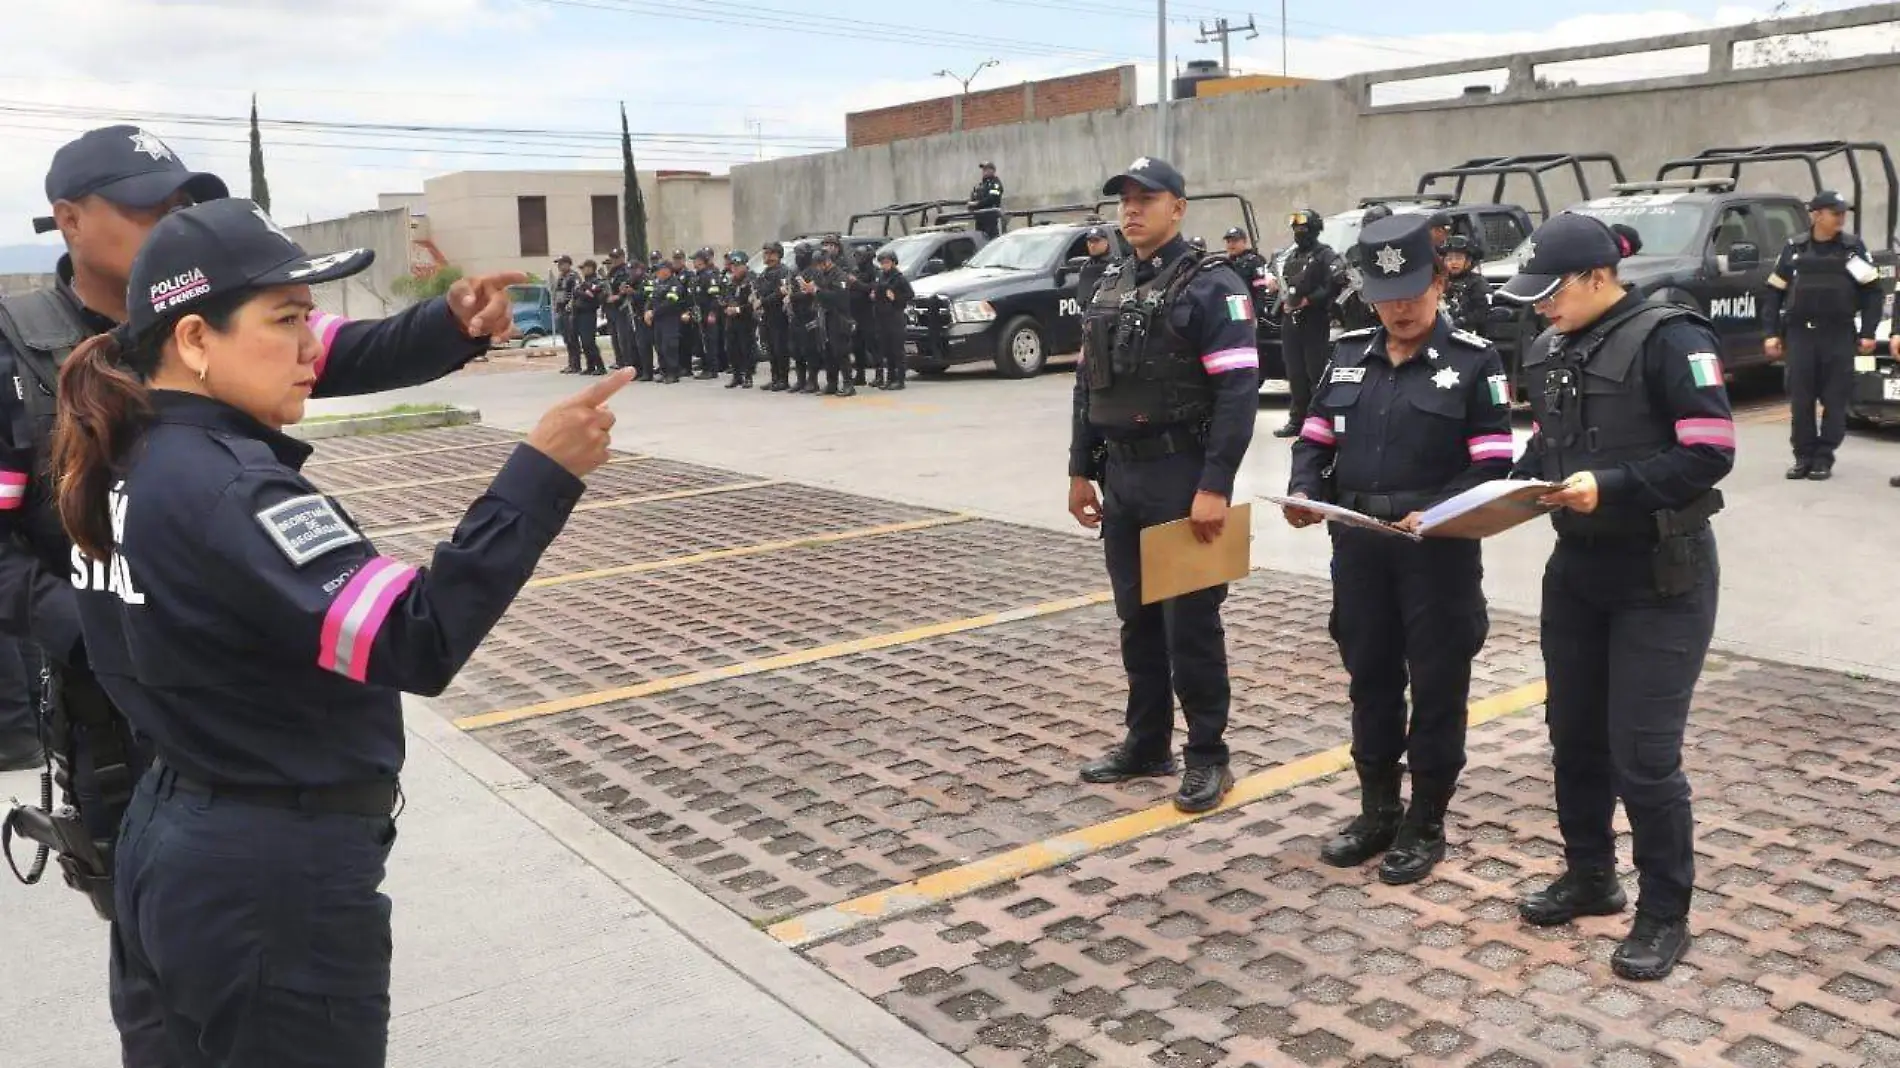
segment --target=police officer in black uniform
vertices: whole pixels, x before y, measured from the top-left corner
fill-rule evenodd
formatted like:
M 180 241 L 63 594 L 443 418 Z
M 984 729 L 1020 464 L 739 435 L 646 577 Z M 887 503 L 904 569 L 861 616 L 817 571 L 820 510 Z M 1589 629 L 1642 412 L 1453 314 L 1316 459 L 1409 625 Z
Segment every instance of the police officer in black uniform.
M 654 364 L 650 328 L 644 319 L 650 292 L 650 283 L 647 262 L 635 259 L 628 263 L 623 289 L 623 313 L 632 350 L 623 366 L 632 367 L 636 372 L 637 379 L 644 381 L 654 377 Z
M 694 254 L 695 269 L 690 285 L 695 314 L 696 345 L 701 357 L 700 369 L 693 377 L 700 380 L 716 380 L 725 370 L 722 314 L 724 303 L 724 273 L 713 265 L 714 253 L 710 247 L 703 247 Z
M 906 328 L 906 309 L 915 294 L 909 280 L 898 267 L 896 252 L 886 249 L 876 254 L 879 271 L 874 280 L 872 292 L 875 326 L 878 337 L 876 350 L 884 361 L 878 379 L 880 388 L 893 391 L 905 389 L 907 377 Z
M 1455 328 L 1474 334 L 1479 333 L 1487 321 L 1491 304 L 1490 286 L 1478 267 L 1481 255 L 1473 239 L 1461 234 L 1453 234 L 1440 246 L 1439 251 L 1444 260 L 1448 274 L 1445 289 L 1447 312 Z
M 631 275 L 624 250 L 616 248 L 608 252 L 607 263 L 602 280 L 603 296 L 603 310 L 608 322 L 616 369 L 633 366 L 633 345 L 626 292 Z
M 0 631 L 30 643 L 48 668 L 45 729 L 51 776 L 77 817 L 55 816 L 60 834 L 88 855 L 63 851 L 58 860 L 67 884 L 86 894 L 101 917 L 115 916 L 111 862 L 121 816 L 149 756 L 95 678 L 80 630 L 72 582 L 72 546 L 55 511 L 49 442 L 60 369 L 84 339 L 110 330 L 127 315 L 127 281 L 138 245 L 167 210 L 224 197 L 227 188 L 216 176 L 190 172 L 162 140 L 135 126 L 115 126 L 91 131 L 56 152 L 45 183 L 52 214 L 34 222 L 37 231 L 59 231 L 67 246 L 53 287 L 0 301 L 0 380 L 18 388 L 0 391 L 0 557 Z M 503 274 L 459 281 L 448 294 L 378 322 L 353 322 L 319 312 L 308 319 L 320 347 L 317 396 L 360 394 L 429 382 L 461 366 L 513 331 L 507 288 L 526 276 Z M 179 1063 L 161 1024 L 158 1001 L 149 986 L 126 973 L 115 941 L 110 977 L 112 1005 L 127 1068 L 169 1068 Z
M 1427 537 L 1423 542 L 1335 522 L 1332 526 L 1334 602 L 1329 626 L 1351 679 L 1353 757 L 1361 788 L 1361 814 L 1321 851 L 1326 863 L 1351 868 L 1384 853 L 1378 877 L 1392 886 L 1418 882 L 1445 856 L 1444 818 L 1466 760 L 1465 739 L 1472 662 L 1489 634 L 1480 546 L 1477 540 Z M 1341 335 L 1294 448 L 1289 495 L 1335 503 L 1414 532 L 1422 511 L 1460 492 L 1509 472 L 1514 454 L 1502 359 L 1485 339 L 1456 329 L 1439 308 L 1448 278 L 1424 216 L 1408 214 L 1376 222 L 1357 237 L 1370 268 L 1362 290 L 1383 321 L 1379 329 Z M 1318 512 L 1288 507 L 1287 520 L 1297 528 L 1321 521 Z M 1412 784 L 1409 808 L 1401 805 L 1402 758 L 1408 758 Z M 1409 677 L 1413 702 L 1408 727 L 1406 688 Z
M 685 281 L 675 276 L 673 262 L 663 260 L 659 264 L 650 290 L 645 320 L 652 330 L 655 348 L 658 358 L 661 384 L 677 384 L 683 371 L 682 339 L 691 326 L 694 314 Z
M 1541 634 L 1549 691 L 1546 713 L 1553 748 L 1558 816 L 1568 868 L 1552 885 L 1522 900 L 1519 912 L 1532 925 L 1557 925 L 1579 916 L 1614 914 L 1628 904 L 1615 873 L 1614 808 L 1620 796 L 1632 830 L 1640 893 L 1634 926 L 1612 959 L 1614 970 L 1626 979 L 1651 980 L 1668 975 L 1689 945 L 1688 914 L 1694 879 L 1693 819 L 1681 754 L 1690 703 L 1715 626 L 1719 572 L 1711 517 L 1723 504 L 1716 486 L 1734 467 L 1735 431 L 1712 326 L 1682 306 L 1637 298 L 1616 280 L 1622 248 L 1612 230 L 1586 215 L 1557 215 L 1532 235 L 1533 253 L 1499 295 L 1533 307 L 1550 325 L 1525 354 L 1523 370 L 1537 424 L 1514 474 L 1563 484 L 1542 500 L 1561 509 L 1552 516 L 1558 539 L 1544 577 Z
M 551 288 L 552 305 L 556 320 L 556 327 L 563 341 L 567 356 L 567 363 L 561 374 L 579 374 L 582 370 L 582 350 L 576 327 L 578 320 L 573 307 L 581 276 L 574 271 L 572 258 L 564 253 L 556 261 L 557 274 Z
M 781 392 L 790 389 L 789 378 L 791 346 L 786 304 L 787 297 L 786 286 L 791 272 L 783 261 L 784 251 L 782 243 L 774 241 L 761 246 L 765 265 L 757 274 L 754 291 L 758 299 L 757 313 L 761 324 L 760 337 L 770 369 L 770 380 L 764 391 Z
M 1319 240 L 1325 222 L 1316 210 L 1304 209 L 1288 216 L 1294 243 L 1284 262 L 1277 283 L 1280 293 L 1282 353 L 1291 392 L 1287 423 L 1273 432 L 1278 438 L 1297 435 L 1311 404 L 1317 378 L 1331 352 L 1329 339 L 1341 266 L 1336 252 Z
M 825 372 L 824 395 L 855 396 L 849 365 L 852 325 L 846 270 L 839 262 L 838 241 L 828 236 L 815 255 L 809 292 L 816 300 L 819 324 L 818 345 Z
M 1811 231 L 1787 243 L 1770 274 L 1763 307 L 1766 353 L 1772 358 L 1786 357 L 1786 381 L 1792 409 L 1791 437 L 1795 463 L 1786 472 L 1787 479 L 1830 479 L 1836 452 L 1845 437 L 1847 410 L 1851 401 L 1855 354 L 1873 355 L 1884 296 L 1867 247 L 1858 236 L 1844 230 L 1848 201 L 1837 192 L 1823 191 L 1810 202 Z M 1818 401 L 1822 417 L 1817 430 L 1815 407 Z
M 302 323 L 312 307 L 309 286 L 363 271 L 370 251 L 309 257 L 247 200 L 223 199 L 179 210 L 158 222 L 131 269 L 127 323 L 78 347 L 63 374 L 54 444 L 61 520 L 74 538 L 78 614 L 90 662 L 106 693 L 156 752 L 128 807 L 116 863 L 120 944 L 126 968 L 157 991 L 165 1032 L 182 1064 L 367 1067 L 385 1063 L 391 954 L 390 905 L 379 889 L 393 839 L 404 747 L 400 692 L 440 693 L 507 608 L 585 489 L 581 479 L 607 459 L 610 395 L 628 379 L 625 372 L 551 409 L 423 572 L 379 554 L 345 513 L 298 473 L 312 449 L 284 433 L 316 385 L 322 345 Z
M 12 638 L 0 639 L 0 772 L 16 771 L 43 768 L 46 760 L 41 742 L 38 716 L 39 656 L 30 642 Z
M 878 329 L 872 293 L 879 273 L 874 249 L 867 247 L 853 253 L 853 266 L 847 273 L 847 282 L 851 297 L 853 378 L 854 385 L 883 389 L 885 381 L 882 358 L 878 351 Z
M 725 282 L 722 311 L 727 357 L 731 378 L 726 387 L 751 389 L 758 359 L 758 322 L 756 282 L 749 269 L 749 258 L 743 250 L 733 250 L 726 256 L 729 267 Z
M 1119 197 L 1121 230 L 1136 254 L 1106 275 L 1084 317 L 1083 363 L 1075 379 L 1068 510 L 1085 528 L 1101 528 L 1121 631 L 1121 651 L 1129 683 L 1124 742 L 1080 772 L 1085 782 L 1101 783 L 1172 774 L 1173 697 L 1178 695 L 1187 724 L 1186 767 L 1174 804 L 1185 812 L 1215 808 L 1233 784 L 1224 735 L 1231 700 L 1221 610 L 1227 591 L 1222 585 L 1146 606 L 1141 603 L 1141 530 L 1185 518 L 1203 542 L 1218 537 L 1226 523 L 1236 473 L 1251 441 L 1257 405 L 1258 365 L 1253 314 L 1247 291 L 1221 255 L 1194 255 L 1179 232 L 1187 208 L 1185 178 L 1165 160 L 1142 156 L 1104 185 L 1103 195 Z
M 1089 307 L 1104 276 L 1115 261 L 1111 258 L 1113 244 L 1110 234 L 1104 227 L 1096 226 L 1086 232 L 1085 243 L 1087 258 L 1078 271 L 1077 280 L 1077 295 L 1078 307 L 1084 309 Z
M 993 162 L 985 161 L 980 164 L 981 177 L 972 190 L 968 202 L 969 210 L 974 213 L 977 229 L 992 240 L 1002 232 L 1002 219 L 1004 187 L 997 175 Z
M 607 285 L 594 260 L 588 259 L 580 265 L 579 278 L 574 288 L 571 308 L 574 320 L 574 331 L 584 359 L 583 375 L 606 375 L 606 371 L 598 342 L 602 307 L 607 297 Z
M 813 249 L 809 245 L 801 244 L 795 247 L 794 258 L 795 269 L 788 282 L 788 322 L 791 345 L 797 371 L 797 381 L 791 392 L 817 394 L 820 369 L 824 362 L 822 329 L 815 289 L 819 274 Z

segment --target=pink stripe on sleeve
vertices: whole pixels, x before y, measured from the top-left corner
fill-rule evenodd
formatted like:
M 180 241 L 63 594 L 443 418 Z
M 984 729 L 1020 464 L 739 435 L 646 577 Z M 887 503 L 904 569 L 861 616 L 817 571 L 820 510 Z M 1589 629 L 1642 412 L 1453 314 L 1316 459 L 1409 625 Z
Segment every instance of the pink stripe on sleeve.
M 28 481 L 28 477 L 25 473 L 0 470 L 0 510 L 14 510 L 23 506 L 25 500 Z
M 308 325 L 317 338 L 321 351 L 316 364 L 316 372 L 320 379 L 335 342 L 336 336 L 341 327 L 351 321 L 339 316 L 319 311 L 311 313 Z
M 1468 450 L 1472 460 L 1477 461 L 1500 459 L 1509 460 L 1515 458 L 1514 445 L 1511 434 L 1484 435 L 1468 439 Z
M 1336 437 L 1328 422 L 1322 417 L 1314 416 L 1307 419 L 1302 426 L 1300 436 L 1303 440 L 1330 447 L 1336 443 Z
M 1676 424 L 1676 435 L 1679 443 L 1685 446 L 1708 445 L 1733 451 L 1736 446 L 1735 428 L 1732 420 L 1709 418 L 1679 420 Z
M 415 569 L 385 557 L 376 557 L 366 562 L 337 595 L 326 614 L 320 636 L 318 663 L 320 667 L 359 681 L 366 677 L 368 656 L 375 637 L 398 595 L 412 583 L 416 575 Z
M 375 591 L 373 600 L 358 627 L 349 661 L 349 677 L 360 682 L 366 680 L 371 652 L 376 637 L 397 599 L 415 580 L 417 573 L 415 568 L 394 563 L 393 567 L 401 573 L 392 576 Z
M 1202 357 L 1203 366 L 1208 374 L 1217 374 L 1233 370 L 1258 367 L 1258 351 L 1251 347 L 1237 347 L 1207 354 Z

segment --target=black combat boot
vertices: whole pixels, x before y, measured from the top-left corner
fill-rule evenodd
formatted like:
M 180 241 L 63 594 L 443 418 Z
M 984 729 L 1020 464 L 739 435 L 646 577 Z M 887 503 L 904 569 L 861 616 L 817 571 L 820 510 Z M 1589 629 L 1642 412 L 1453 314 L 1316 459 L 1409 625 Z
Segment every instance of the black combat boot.
M 1117 783 L 1134 778 L 1167 776 L 1175 773 L 1178 766 L 1172 755 L 1165 753 L 1153 758 L 1144 757 L 1136 753 L 1128 743 L 1124 742 L 1099 759 L 1083 766 L 1081 773 L 1082 781 L 1095 784 Z
M 1613 865 L 1569 868 L 1545 889 L 1531 894 L 1520 901 L 1519 912 L 1522 919 L 1535 926 L 1554 926 L 1568 923 L 1580 916 L 1610 915 L 1623 911 L 1627 905 L 1627 896 L 1617 879 Z
M 882 371 L 878 371 L 874 376 L 870 384 L 872 388 L 881 390 L 886 388 L 886 376 Z
M 1379 868 L 1379 880 L 1389 885 L 1405 885 L 1417 882 L 1426 877 L 1445 854 L 1444 818 L 1456 787 L 1456 781 L 1418 776 L 1413 777 L 1411 802 L 1395 838 Z
M 750 389 L 754 389 L 754 378 L 752 374 L 746 374 L 741 383 L 741 388 Z
M 1400 800 L 1401 768 L 1396 764 L 1381 766 L 1358 763 L 1356 768 L 1361 788 L 1361 813 L 1321 850 L 1321 859 L 1330 866 L 1355 867 L 1384 852 L 1396 838 L 1404 813 Z
M 1618 976 L 1631 981 L 1656 981 L 1668 976 L 1687 951 L 1690 939 L 1687 919 L 1668 920 L 1642 911 L 1640 905 L 1630 932 L 1612 956 L 1612 969 Z
M 1190 767 L 1185 772 L 1174 802 L 1174 808 L 1185 813 L 1198 813 L 1210 811 L 1217 807 L 1235 784 L 1234 776 L 1227 764 Z

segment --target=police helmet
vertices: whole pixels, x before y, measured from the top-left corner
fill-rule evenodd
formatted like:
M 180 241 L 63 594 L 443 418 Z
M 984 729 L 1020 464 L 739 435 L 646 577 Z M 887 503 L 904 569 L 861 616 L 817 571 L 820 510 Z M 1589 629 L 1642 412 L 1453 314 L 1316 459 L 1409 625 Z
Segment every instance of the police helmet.
M 778 255 L 782 258 L 784 253 L 784 248 L 781 242 L 775 241 L 771 241 L 762 246 L 762 251 L 768 253 L 774 253 Z
M 1205 240 L 1197 236 L 1188 238 L 1188 244 L 1198 251 L 1205 252 L 1207 248 Z
M 745 251 L 735 249 L 730 252 L 727 257 L 727 262 L 734 265 L 746 265 L 749 261 L 748 255 Z
M 672 251 L 671 258 L 676 261 L 683 260 L 686 258 L 686 253 L 681 249 L 676 248 L 676 249 Z
M 1462 234 L 1453 234 L 1446 238 L 1437 250 L 1440 255 L 1448 255 L 1452 253 L 1461 253 L 1476 258 L 1476 245 L 1469 236 Z
M 837 246 L 841 251 L 843 247 L 842 237 L 836 233 L 829 233 L 823 238 L 821 243 Z
M 895 251 L 888 248 L 880 249 L 876 254 L 876 259 L 880 262 L 888 262 L 894 264 L 898 262 L 898 257 Z
M 1288 225 L 1293 231 L 1317 234 L 1323 231 L 1324 219 L 1316 210 L 1309 208 L 1296 210 L 1288 215 Z
M 621 248 L 616 247 L 608 253 L 609 260 L 622 260 L 626 259 L 626 252 Z
M 1365 210 L 1361 220 L 1361 226 L 1367 225 L 1380 219 L 1391 217 L 1394 213 L 1392 208 L 1386 204 L 1381 203 L 1373 205 Z

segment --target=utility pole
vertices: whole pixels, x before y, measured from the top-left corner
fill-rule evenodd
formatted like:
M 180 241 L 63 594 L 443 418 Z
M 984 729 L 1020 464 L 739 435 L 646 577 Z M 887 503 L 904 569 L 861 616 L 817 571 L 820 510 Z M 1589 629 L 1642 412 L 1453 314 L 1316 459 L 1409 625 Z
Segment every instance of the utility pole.
M 1157 156 L 1166 160 L 1170 156 L 1171 124 L 1167 51 L 1166 0 L 1158 0 L 1157 29 Z
M 1288 77 L 1287 26 L 1287 9 L 1286 0 L 1280 0 L 1280 34 L 1282 49 L 1282 77 Z
M 970 85 L 984 69 L 1000 65 L 997 59 L 988 59 L 976 67 L 967 78 L 947 69 L 938 71 L 935 76 L 947 77 L 960 83 L 965 96 L 969 95 Z
M 1200 36 L 1198 43 L 1210 43 L 1214 38 L 1218 38 L 1222 51 L 1222 60 L 1221 67 L 1223 75 L 1231 76 L 1232 72 L 1230 61 L 1230 37 L 1237 33 L 1245 32 L 1249 34 L 1248 40 L 1259 36 L 1250 13 L 1247 25 L 1243 27 L 1231 27 L 1227 18 L 1223 17 L 1215 19 L 1215 28 L 1211 31 L 1203 23 L 1200 27 Z

